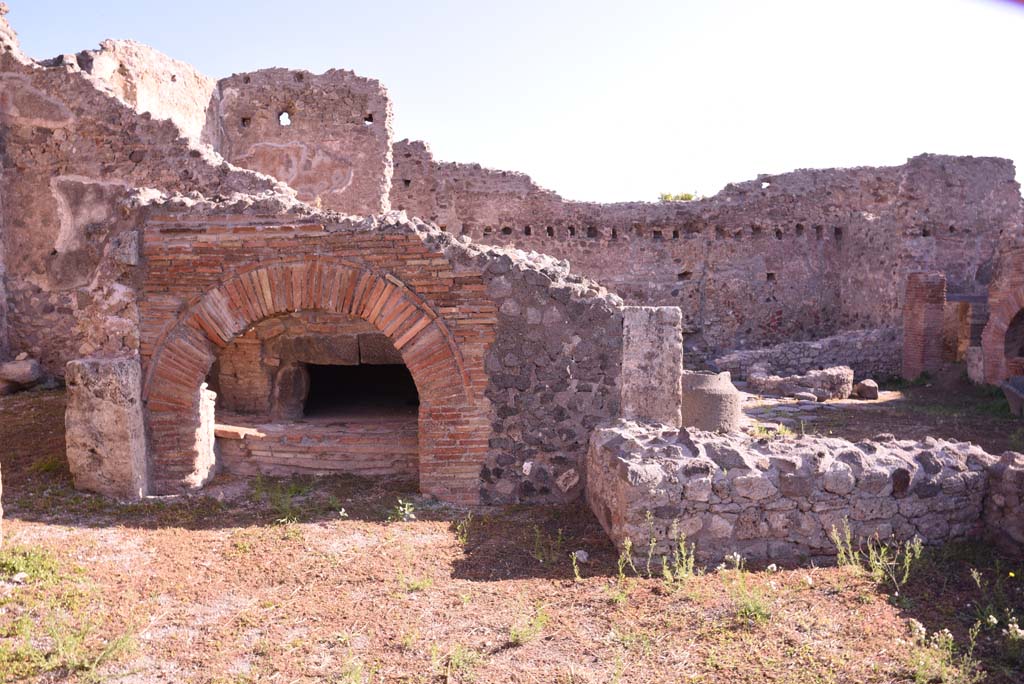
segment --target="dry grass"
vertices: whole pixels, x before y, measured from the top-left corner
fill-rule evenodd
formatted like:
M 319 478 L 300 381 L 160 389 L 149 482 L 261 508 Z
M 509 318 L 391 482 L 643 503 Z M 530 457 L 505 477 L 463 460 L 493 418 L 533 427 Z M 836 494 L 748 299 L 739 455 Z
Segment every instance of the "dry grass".
M 985 601 L 1021 612 L 1020 567 L 970 547 L 927 553 L 896 605 L 866 574 L 847 567 L 758 573 L 733 569 L 668 583 L 660 577 L 617 577 L 616 554 L 586 507 L 513 507 L 468 511 L 441 506 L 409 492 L 408 485 L 335 477 L 318 480 L 259 481 L 247 492 L 223 502 L 200 498 L 122 506 L 72 490 L 60 460 L 63 394 L 50 391 L 0 399 L 6 550 L 0 557 L 0 667 L 6 681 L 229 682 L 902 682 L 927 681 L 923 661 L 938 655 L 915 644 L 907 631 L 909 617 L 920 620 L 930 632 L 948 627 L 961 645 Z M 981 633 L 976 654 L 995 683 L 1019 680 L 993 629 Z M 9 561 L 28 563 L 39 578 L 15 585 Z M 416 520 L 390 522 L 399 498 L 414 505 Z M 578 548 L 591 553 L 575 580 L 569 554 Z M 944 682 L 969 674 L 954 662 Z M 978 568 L 986 588 L 980 588 L 969 573 Z

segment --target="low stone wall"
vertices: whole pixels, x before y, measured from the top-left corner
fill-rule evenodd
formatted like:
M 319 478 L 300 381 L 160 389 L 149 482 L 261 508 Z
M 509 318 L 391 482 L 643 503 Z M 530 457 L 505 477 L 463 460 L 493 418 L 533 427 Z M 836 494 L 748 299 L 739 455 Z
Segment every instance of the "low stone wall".
M 1024 455 L 1007 451 L 990 470 L 989 485 L 989 494 L 986 500 L 985 513 L 985 520 L 989 536 L 994 543 L 1006 553 L 1024 553 Z
M 807 436 L 785 440 L 757 440 L 742 434 L 725 435 L 622 420 L 595 430 L 588 450 L 586 492 L 588 503 L 619 549 L 628 537 L 642 555 L 653 538 L 657 557 L 670 555 L 680 534 L 694 544 L 697 561 L 713 565 L 734 552 L 755 563 L 801 564 L 831 561 L 836 552 L 828 532 L 847 520 L 855 540 L 863 541 L 871 537 L 909 539 L 917 536 L 930 545 L 982 532 L 988 467 L 997 460 L 975 445 L 927 439 L 920 442 L 898 441 L 890 436 L 854 443 L 839 439 Z
M 843 332 L 837 335 L 812 341 L 785 343 L 766 348 L 736 351 L 716 358 L 713 363 L 719 370 L 730 371 L 735 379 L 746 379 L 752 366 L 766 363 L 774 374 L 785 375 L 801 374 L 810 370 L 839 365 L 848 365 L 853 369 L 857 378 L 871 377 L 882 378 L 898 376 L 901 369 L 901 341 L 898 329 L 893 327 Z
M 854 385 L 854 372 L 849 366 L 838 366 L 817 370 L 812 370 L 805 374 L 781 376 L 769 374 L 765 365 L 758 364 L 751 368 L 748 375 L 748 388 L 752 393 L 815 399 L 821 401 L 832 399 L 846 399 L 851 395 Z M 811 395 L 806 398 L 801 395 Z

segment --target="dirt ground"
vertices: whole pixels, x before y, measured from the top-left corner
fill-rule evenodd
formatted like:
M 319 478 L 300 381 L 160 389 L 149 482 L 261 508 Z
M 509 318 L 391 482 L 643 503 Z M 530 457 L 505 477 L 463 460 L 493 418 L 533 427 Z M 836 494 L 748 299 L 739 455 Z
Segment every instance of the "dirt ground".
M 1024 646 L 1002 635 L 1012 614 L 1024 621 L 1024 564 L 975 543 L 927 550 L 900 591 L 852 567 L 752 571 L 734 568 L 669 579 L 643 567 L 620 569 L 615 551 L 585 506 L 465 509 L 443 506 L 410 492 L 410 484 L 341 477 L 218 483 L 208 496 L 119 505 L 72 489 L 63 456 L 63 392 L 46 390 L 0 398 L 0 460 L 3 478 L 4 546 L 0 556 L 0 677 L 1 681 L 231 682 L 923 682 L 1024 682 Z M 996 451 L 1011 445 L 1018 421 L 972 407 L 970 396 L 922 386 L 900 389 L 902 396 L 870 405 L 814 411 L 813 430 L 856 437 L 882 432 L 967 436 Z M 579 548 L 590 556 L 574 570 L 569 554 Z M 918 641 L 910 620 L 920 621 L 929 635 Z M 972 652 L 969 631 L 980 623 Z

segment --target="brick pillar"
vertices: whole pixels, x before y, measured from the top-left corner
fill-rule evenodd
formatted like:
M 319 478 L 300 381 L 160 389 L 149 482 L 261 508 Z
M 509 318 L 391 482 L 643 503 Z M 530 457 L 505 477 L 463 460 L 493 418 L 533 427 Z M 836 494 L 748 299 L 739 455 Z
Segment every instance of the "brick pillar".
M 913 380 L 926 371 L 933 372 L 940 370 L 942 363 L 943 319 L 946 294 L 946 281 L 943 273 L 912 273 L 908 275 L 903 313 L 904 337 L 903 341 L 902 374 L 905 379 Z

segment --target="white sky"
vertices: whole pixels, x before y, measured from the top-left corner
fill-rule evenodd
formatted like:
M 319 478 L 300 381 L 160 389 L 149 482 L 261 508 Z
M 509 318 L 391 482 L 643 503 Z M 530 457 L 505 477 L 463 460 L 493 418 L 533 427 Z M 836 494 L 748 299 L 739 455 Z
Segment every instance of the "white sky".
M 171 3 L 112 0 L 92 3 L 64 0 L 9 0 L 12 21 L 28 53 L 40 59 L 93 46 L 104 37 L 137 39 L 193 64 L 212 77 L 277 65 L 321 71 L 338 66 L 384 81 L 394 101 L 396 136 L 428 140 L 439 160 L 472 162 L 529 173 L 537 182 L 569 198 L 604 201 L 654 199 L 663 191 L 713 194 L 726 183 L 797 168 L 897 164 L 920 152 L 1001 156 L 1024 161 L 1024 4 L 1007 0 L 662 0 L 643 2 L 528 0 L 499 4 L 472 0 L 401 1 L 261 0 L 181 0 Z

